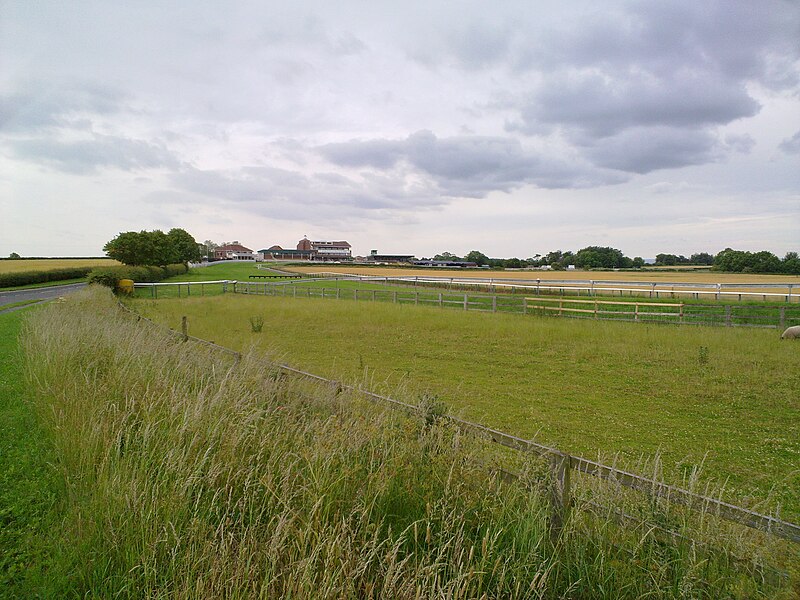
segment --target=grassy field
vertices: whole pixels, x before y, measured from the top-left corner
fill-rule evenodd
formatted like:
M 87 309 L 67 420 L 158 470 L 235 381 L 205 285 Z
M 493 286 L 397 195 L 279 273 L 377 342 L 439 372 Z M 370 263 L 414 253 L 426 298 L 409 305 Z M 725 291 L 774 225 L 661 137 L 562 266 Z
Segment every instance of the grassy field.
M 23 573 L 44 573 L 46 577 L 19 577 L 0 593 L 11 597 L 224 598 L 609 598 L 790 598 L 800 589 L 792 557 L 766 537 L 759 544 L 721 537 L 709 519 L 695 533 L 716 541 L 712 549 L 676 538 L 661 539 L 650 525 L 618 528 L 607 513 L 597 516 L 576 507 L 557 540 L 548 535 L 547 482 L 534 468 L 524 478 L 529 487 L 503 485 L 488 473 L 473 442 L 436 423 L 364 403 L 356 397 L 279 376 L 260 353 L 248 353 L 238 363 L 121 312 L 105 290 L 94 288 L 75 294 L 68 301 L 34 310 L 22 336 L 32 397 L 19 407 L 33 409 L 40 432 L 52 453 L 48 460 L 62 485 L 58 497 L 58 521 L 49 521 L 44 552 L 17 560 Z M 651 517 L 690 533 L 651 502 Z M 27 432 L 17 427 L 7 439 L 19 445 Z M 788 573 L 780 577 L 766 564 Z
M 116 260 L 110 259 L 32 259 L 30 260 L 0 260 L 0 273 L 15 272 L 40 271 L 64 268 L 106 266 L 111 266 L 120 264 Z
M 668 479 L 676 481 L 700 464 L 706 476 L 726 485 L 725 496 L 738 502 L 783 507 L 784 514 L 800 518 L 800 399 L 800 355 L 792 344 L 780 342 L 775 332 L 713 328 L 685 328 L 563 320 L 495 314 L 477 314 L 415 306 L 229 295 L 178 301 L 134 301 L 136 310 L 176 328 L 185 314 L 193 334 L 239 350 L 254 344 L 275 352 L 290 363 L 323 375 L 352 380 L 367 379 L 374 388 L 390 390 L 402 386 L 417 394 L 432 393 L 469 419 L 592 458 L 617 454 L 628 463 L 660 453 Z M 265 329 L 261 335 L 250 332 L 249 316 L 263 316 Z

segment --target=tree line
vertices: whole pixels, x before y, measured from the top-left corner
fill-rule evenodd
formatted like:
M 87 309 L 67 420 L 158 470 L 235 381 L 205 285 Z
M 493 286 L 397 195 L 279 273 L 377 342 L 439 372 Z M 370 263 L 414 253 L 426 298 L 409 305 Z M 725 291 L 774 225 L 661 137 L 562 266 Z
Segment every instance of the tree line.
M 537 268 L 548 267 L 554 270 L 564 270 L 572 266 L 579 269 L 635 269 L 645 267 L 646 263 L 642 257 L 627 258 L 620 250 L 611 247 L 589 246 L 576 252 L 557 250 L 523 259 L 517 258 L 491 258 L 476 249 L 461 257 L 448 251 L 434 255 L 433 260 L 474 263 L 481 267 L 498 268 Z M 714 255 L 704 252 L 692 254 L 689 258 L 682 255 L 660 253 L 656 255 L 654 266 L 709 266 L 715 271 L 752 273 L 771 273 L 800 275 L 800 259 L 797 252 L 788 252 L 783 259 L 768 251 L 752 252 L 734 250 L 727 248 Z

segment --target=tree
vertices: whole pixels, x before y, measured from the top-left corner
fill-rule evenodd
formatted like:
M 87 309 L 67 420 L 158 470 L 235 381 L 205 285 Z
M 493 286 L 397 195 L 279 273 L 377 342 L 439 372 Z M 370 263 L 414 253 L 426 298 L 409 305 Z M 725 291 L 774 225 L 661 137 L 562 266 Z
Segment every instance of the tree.
M 703 252 L 697 253 L 691 255 L 690 259 L 690 263 L 694 265 L 712 265 L 714 261 L 714 257 L 708 253 Z
M 632 261 L 632 266 L 637 269 L 642 268 L 645 264 L 645 260 L 641 257 L 634 257 Z
M 449 252 L 445 252 L 435 255 L 432 259 L 436 261 L 459 262 L 463 262 L 463 259 L 456 255 Z
M 214 250 L 220 246 L 211 240 L 205 240 L 201 245 L 203 248 L 203 253 L 206 258 L 210 258 L 214 255 Z
M 201 260 L 202 254 L 195 239 L 185 230 L 177 228 L 173 228 L 167 233 L 169 253 L 171 251 L 170 262 L 171 264 L 194 262 Z
M 800 275 L 800 258 L 797 252 L 788 252 L 785 256 L 782 262 L 781 266 L 781 270 L 783 273 L 795 275 Z
M 630 268 L 632 265 L 632 260 L 624 256 L 621 251 L 608 247 L 589 246 L 580 250 L 575 255 L 575 265 L 580 268 L 604 268 L 608 269 L 617 268 Z
M 168 264 L 183 263 L 199 260 L 201 253 L 194 238 L 183 229 L 173 229 L 167 234 L 160 230 L 122 233 L 107 243 L 103 248 L 108 256 L 128 265 L 141 266 L 147 265 L 164 266 Z
M 463 258 L 467 262 L 473 262 L 480 266 L 488 264 L 489 258 L 484 254 L 476 250 L 472 250 Z
M 19 254 L 15 252 L 11 252 L 9 256 L 9 259 L 19 259 L 21 258 Z

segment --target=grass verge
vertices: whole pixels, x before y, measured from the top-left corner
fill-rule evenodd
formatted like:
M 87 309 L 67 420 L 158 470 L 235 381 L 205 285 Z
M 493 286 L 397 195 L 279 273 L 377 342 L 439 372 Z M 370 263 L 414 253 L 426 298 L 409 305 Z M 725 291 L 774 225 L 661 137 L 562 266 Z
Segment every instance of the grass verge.
M 38 593 L 47 587 L 43 582 L 50 559 L 50 549 L 47 540 L 50 531 L 58 527 L 57 505 L 63 490 L 52 466 L 54 455 L 48 436 L 33 413 L 29 400 L 29 388 L 25 383 L 22 360 L 17 343 L 18 335 L 28 310 L 0 315 L 0 423 L 0 598 L 37 597 Z

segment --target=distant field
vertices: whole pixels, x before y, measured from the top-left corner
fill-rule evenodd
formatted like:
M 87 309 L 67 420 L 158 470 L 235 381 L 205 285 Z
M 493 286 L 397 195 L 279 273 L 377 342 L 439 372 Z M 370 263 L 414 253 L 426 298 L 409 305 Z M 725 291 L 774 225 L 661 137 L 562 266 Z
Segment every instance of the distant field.
M 0 261 L 0 273 L 4 273 L 34 271 L 41 271 L 55 269 L 79 267 L 109 266 L 120 264 L 116 260 L 110 259 L 33 259 L 31 260 L 4 260 Z
M 134 300 L 135 309 L 176 329 L 186 314 L 191 334 L 240 350 L 254 345 L 274 351 L 286 362 L 332 378 L 351 380 L 367 379 L 372 387 L 389 390 L 403 388 L 410 394 L 433 393 L 467 418 L 589 457 L 619 455 L 623 464 L 633 465 L 642 456 L 662 455 L 666 476 L 675 482 L 702 463 L 705 474 L 726 485 L 725 497 L 738 502 L 781 504 L 784 516 L 800 519 L 800 398 L 800 355 L 796 344 L 782 343 L 774 331 L 695 327 L 685 328 L 551 319 L 532 316 L 469 313 L 403 305 L 228 295 L 176 301 Z M 249 317 L 260 316 L 264 319 L 263 334 L 251 333 Z

